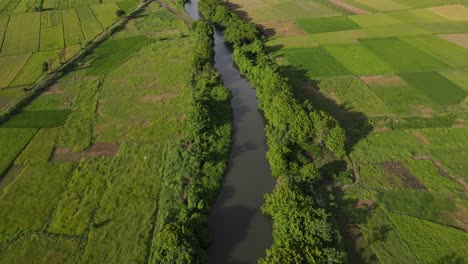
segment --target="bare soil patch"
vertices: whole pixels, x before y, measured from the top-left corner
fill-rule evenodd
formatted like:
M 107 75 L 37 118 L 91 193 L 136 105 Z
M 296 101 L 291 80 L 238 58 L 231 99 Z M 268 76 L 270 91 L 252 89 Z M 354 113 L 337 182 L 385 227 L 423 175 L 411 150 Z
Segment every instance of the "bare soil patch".
M 416 138 L 422 145 L 429 145 L 430 143 L 421 133 L 417 131 L 413 131 L 412 133 Z
M 0 175 L 0 195 L 7 186 L 21 173 L 25 166 L 19 165 L 13 165 L 2 174 L 4 175 Z
M 406 84 L 402 79 L 397 76 L 391 76 L 375 75 L 372 75 L 368 76 L 361 76 L 360 79 L 365 83 L 368 85 L 381 86 L 385 87 L 398 86 L 402 86 Z
M 56 83 L 54 84 L 47 89 L 43 94 L 56 94 L 63 93 L 63 89 L 62 91 L 60 83 Z
M 165 94 L 150 94 L 143 97 L 139 99 L 139 101 L 147 103 L 157 102 L 161 101 L 165 99 L 170 99 L 175 98 L 181 96 L 181 93 L 167 93 Z
M 92 146 L 87 149 L 86 152 L 85 156 L 88 157 L 114 157 L 118 153 L 120 146 L 120 144 L 110 143 L 99 142 L 95 142 Z
M 454 125 L 453 123 L 452 128 L 463 128 L 465 126 L 464 121 L 464 119 L 460 118 L 456 118 L 454 121 Z
M 463 47 L 466 48 L 468 48 L 468 33 L 463 33 L 459 34 L 443 34 L 437 35 L 453 43 Z
M 359 8 L 358 8 L 340 0 L 329 0 L 329 2 L 330 2 L 341 7 L 342 7 L 355 14 L 368 14 L 368 12 Z
M 259 25 L 260 28 L 267 37 L 272 37 L 281 36 L 283 37 L 290 36 L 305 35 L 305 32 L 293 21 L 273 21 L 269 22 L 265 22 L 260 24 Z
M 457 203 L 457 211 L 452 213 L 441 213 L 442 217 L 448 219 L 458 227 L 462 229 L 466 232 L 468 232 L 468 216 L 464 209 L 460 206 Z
M 73 152 L 72 148 L 66 147 L 61 147 L 59 148 L 55 148 L 53 152 L 51 160 L 54 162 L 78 162 L 83 156 L 83 152 Z
M 355 204 L 355 208 L 361 208 L 365 207 L 366 208 L 374 208 L 376 204 L 374 200 L 371 199 L 367 200 L 362 199 L 358 199 Z
M 427 106 L 422 105 L 418 105 L 414 110 L 414 114 L 419 115 L 417 116 L 428 118 L 432 118 L 433 116 L 433 109 Z
M 413 175 L 409 169 L 399 162 L 393 161 L 387 161 L 380 164 L 385 170 L 390 178 L 390 182 L 395 185 L 400 186 L 400 184 L 403 188 L 410 189 L 416 189 L 425 190 L 426 188 L 422 182 L 414 175 Z

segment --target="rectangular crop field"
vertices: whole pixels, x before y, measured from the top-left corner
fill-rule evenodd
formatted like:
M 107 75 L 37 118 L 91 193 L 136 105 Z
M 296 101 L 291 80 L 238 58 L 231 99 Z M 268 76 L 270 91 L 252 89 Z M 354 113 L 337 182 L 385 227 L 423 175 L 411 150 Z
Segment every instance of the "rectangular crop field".
M 356 29 L 358 30 L 353 30 L 341 31 L 321 33 L 315 34 L 311 34 L 310 37 L 316 42 L 321 45 L 338 45 L 355 44 L 360 43 L 358 39 L 363 38 L 369 38 L 369 35 L 362 29 Z
M 40 50 L 42 51 L 47 50 L 60 49 L 64 47 L 63 29 L 62 25 L 57 25 L 59 26 L 54 26 L 41 29 L 40 46 Z
M 9 20 L 9 16 L 3 15 L 0 14 L 0 49 L 1 49 L 4 38 L 5 32 L 7 28 Z
M 72 45 L 79 44 L 85 40 L 81 26 L 80 20 L 76 11 L 73 7 L 72 9 L 68 9 L 62 10 L 63 19 L 64 33 L 64 37 L 66 46 Z
M 138 2 L 135 0 L 128 0 L 126 1 L 122 1 L 116 2 L 117 6 L 121 9 L 127 13 L 138 5 Z
M 391 109 L 393 113 L 402 115 L 417 114 L 424 114 L 424 112 L 429 113 L 441 111 L 439 106 L 415 88 L 409 85 L 397 76 L 371 76 L 369 77 L 361 77 L 369 87 L 371 91 L 379 97 Z
M 308 77 L 325 77 L 330 76 L 349 75 L 350 73 L 347 69 L 323 48 L 319 47 L 320 48 L 310 48 L 288 49 L 283 51 L 288 61 L 291 65 L 296 67 L 301 70 L 305 70 Z
M 17 114 L 10 119 L 1 126 L 7 128 L 42 128 L 55 127 L 62 126 L 65 122 L 71 110 L 64 109 L 62 110 L 47 110 L 27 111 L 23 111 Z
M 101 25 L 90 8 L 87 6 L 82 6 L 84 7 L 80 7 L 76 8 L 76 10 L 80 19 L 82 28 L 85 36 L 86 40 L 91 40 L 96 37 L 99 33 L 101 33 L 103 29 Z
M 376 13 L 374 14 L 368 14 L 352 16 L 349 16 L 349 18 L 362 27 L 370 27 L 388 25 L 398 24 L 402 23 L 401 21 L 397 19 L 386 13 Z
M 106 4 L 102 4 L 90 6 L 93 12 L 101 24 L 103 28 L 107 28 L 114 23 L 117 19 L 116 12 L 119 8 L 116 4 L 112 3 L 104 3 Z
M 59 10 L 55 10 L 51 11 L 46 11 L 41 13 L 41 28 L 44 28 L 62 25 L 62 12 Z
M 362 4 L 381 11 L 388 11 L 406 9 L 411 8 L 407 6 L 400 3 L 396 1 L 390 0 L 353 0 L 355 1 Z
M 100 0 L 69 0 L 68 3 L 68 7 L 75 7 L 88 6 L 98 4 L 100 4 Z
M 434 7 L 430 8 L 430 12 L 431 11 L 438 15 L 446 18 L 450 20 L 460 21 L 464 21 L 468 20 L 468 7 L 466 7 L 460 4 L 456 5 L 447 5 Z
M 36 133 L 37 129 L 18 129 L 4 128 L 0 128 L 0 175 L 7 169 L 10 164 L 20 153 Z
M 337 17 L 313 18 L 304 18 L 296 20 L 298 23 L 305 32 L 309 34 L 329 32 L 350 30 L 362 28 L 356 23 L 347 17 L 343 16 L 339 16 Z
M 324 48 L 332 55 L 342 64 L 347 68 L 353 73 L 358 75 L 371 74 L 389 73 L 393 72 L 392 67 L 384 61 L 383 61 L 371 51 L 365 47 L 361 45 L 349 45 L 345 46 L 328 46 Z
M 468 49 L 456 45 L 438 37 L 431 35 L 426 35 L 422 36 L 414 36 L 402 37 L 401 39 L 406 42 L 441 60 L 450 65 L 454 67 L 459 67 L 468 66 Z
M 417 73 L 405 73 L 399 74 L 402 78 L 412 86 L 431 99 L 435 102 L 441 105 L 447 105 L 458 104 L 464 100 L 468 93 L 447 79 L 447 78 L 436 72 L 419 72 Z
M 0 57 L 0 88 L 8 87 L 17 75 L 27 62 L 31 56 L 30 52 L 25 54 L 14 55 L 8 56 Z
M 0 198 L 0 217 L 3 221 L 0 221 L 0 241 L 3 242 L 13 238 L 19 230 L 27 231 L 43 229 L 48 221 L 69 180 L 72 164 L 51 165 L 42 165 L 30 166 L 23 170 L 21 174 L 9 185 L 4 189 L 4 193 Z
M 388 38 L 361 39 L 360 42 L 373 51 L 379 56 L 393 66 L 397 72 L 405 72 L 425 70 L 450 68 L 449 66 L 443 62 L 435 58 L 413 46 L 396 38 Z
M 28 53 L 38 51 L 39 45 L 40 21 L 40 13 L 21 13 L 23 14 L 13 15 L 10 18 L 1 52 L 2 55 L 10 55 L 15 54 Z
M 52 50 L 50 51 L 43 51 L 34 53 L 26 64 L 18 74 L 11 85 L 14 86 L 20 86 L 33 84 L 43 73 L 42 66 L 44 62 L 49 62 L 50 66 L 54 60 L 56 60 L 60 50 Z

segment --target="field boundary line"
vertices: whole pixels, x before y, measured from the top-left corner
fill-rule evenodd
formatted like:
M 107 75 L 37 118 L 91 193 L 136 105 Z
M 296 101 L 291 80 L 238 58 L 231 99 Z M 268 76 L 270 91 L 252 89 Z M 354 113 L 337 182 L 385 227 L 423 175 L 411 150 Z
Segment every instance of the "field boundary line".
M 86 43 L 86 36 L 84 31 L 83 28 L 82 24 L 81 19 L 76 8 L 76 7 L 71 8 L 73 9 L 78 19 L 80 27 L 84 42 Z M 80 40 L 80 45 L 82 45 L 82 40 Z M 62 20 L 63 18 L 63 11 L 62 13 Z M 65 38 L 65 34 L 64 32 L 64 36 Z
M 0 55 L 3 47 L 3 43 L 4 44 L 7 31 L 10 21 L 10 17 L 12 16 L 8 15 L 8 17 L 4 33 L 3 34 L 2 43 L 0 43 Z

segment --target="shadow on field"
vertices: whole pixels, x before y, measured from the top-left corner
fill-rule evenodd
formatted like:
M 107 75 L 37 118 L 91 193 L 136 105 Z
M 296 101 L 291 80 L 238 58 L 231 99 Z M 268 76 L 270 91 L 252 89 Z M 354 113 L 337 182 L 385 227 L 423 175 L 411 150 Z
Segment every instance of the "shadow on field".
M 346 149 L 348 153 L 353 149 L 354 145 L 371 133 L 373 131 L 373 127 L 369 122 L 368 118 L 364 113 L 352 110 L 340 104 L 320 93 L 319 88 L 318 81 L 310 79 L 307 74 L 307 70 L 301 69 L 295 66 L 288 65 L 286 66 L 280 66 L 281 70 L 289 77 L 293 85 L 296 96 L 300 99 L 305 100 L 305 99 L 309 100 L 316 109 L 327 112 L 340 122 L 341 125 L 345 130 L 347 138 L 347 144 Z

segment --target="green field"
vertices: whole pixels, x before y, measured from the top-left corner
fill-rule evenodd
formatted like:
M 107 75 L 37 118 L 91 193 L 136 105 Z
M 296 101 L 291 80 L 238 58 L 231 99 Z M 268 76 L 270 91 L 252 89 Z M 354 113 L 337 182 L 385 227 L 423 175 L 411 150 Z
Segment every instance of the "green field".
M 8 25 L 5 35 L 3 44 L 2 46 L 1 55 L 8 55 L 26 53 L 34 52 L 38 51 L 39 47 L 40 17 L 41 17 L 39 13 L 24 13 L 20 14 L 11 16 Z
M 339 17 L 321 18 L 307 18 L 297 20 L 298 24 L 302 27 L 305 32 L 309 34 L 329 32 L 350 30 L 362 28 L 352 20 L 346 17 L 337 16 Z
M 64 9 L 66 10 L 62 10 L 63 17 L 64 31 L 64 36 L 65 42 L 67 46 L 70 45 L 79 44 L 84 41 L 85 38 L 84 38 L 78 15 L 76 11 L 76 9 Z
M 349 70 L 354 74 L 359 75 L 380 74 L 385 73 L 389 73 L 393 72 L 392 67 L 378 57 L 372 52 L 366 48 L 360 45 L 351 45 L 347 46 L 329 46 L 325 47 L 328 52 L 332 55 L 342 64 Z
M 90 40 L 97 36 L 103 29 L 101 25 L 92 11 L 88 6 L 77 7 L 76 10 L 77 12 L 80 20 L 82 29 L 86 40 Z
M 152 13 L 161 11 L 159 4 L 151 4 L 149 9 L 133 23 L 110 39 L 104 42 L 84 59 L 89 68 L 73 70 L 0 127 L 0 174 L 5 176 L 0 179 L 0 213 L 4 221 L 0 221 L 0 258 L 2 263 L 131 263 L 145 263 L 148 249 L 151 245 L 153 238 L 152 228 L 154 224 L 166 153 L 169 146 L 176 146 L 184 134 L 184 119 L 190 102 L 186 94 L 191 74 L 191 53 L 193 49 L 193 39 L 186 25 L 169 12 L 164 14 L 168 21 L 157 20 L 160 32 L 147 26 L 155 22 Z M 36 52 L 31 58 L 15 80 L 18 84 L 29 82 L 32 72 L 42 73 L 40 67 L 47 56 L 38 56 L 47 52 Z M 8 96 L 9 88 L 0 90 L 0 96 Z M 53 23 L 53 16 L 47 16 L 49 28 Z M 169 36 L 165 28 L 172 28 Z M 136 23 L 146 26 L 137 28 Z M 5 76 L 14 75 L 6 71 Z
M 325 77 L 329 76 L 346 75 L 351 73 L 331 55 L 323 48 L 301 48 L 299 49 L 287 49 L 282 51 L 286 58 L 289 64 L 300 66 L 299 67 L 300 70 L 305 71 L 305 75 L 309 77 Z
M 296 95 L 311 102 L 315 107 L 333 114 L 345 128 L 349 142 L 349 157 L 348 166 L 352 168 L 354 182 L 343 185 L 344 193 L 337 193 L 345 203 L 343 209 L 336 212 L 340 225 L 349 224 L 351 229 L 343 228 L 343 237 L 348 253 L 348 263 L 466 263 L 468 256 L 463 247 L 468 241 L 466 221 L 468 206 L 466 194 L 466 161 L 467 136 L 468 48 L 447 41 L 437 34 L 468 33 L 468 19 L 466 5 L 453 5 L 464 1 L 455 0 L 447 2 L 407 0 L 380 1 L 360 0 L 343 1 L 368 13 L 330 17 L 325 13 L 313 17 L 301 14 L 316 11 L 305 9 L 294 18 L 305 32 L 284 33 L 268 36 L 267 45 L 272 49 L 281 69 L 294 83 Z M 270 15 L 269 25 L 280 30 L 284 20 Z M 253 10 L 246 15 L 254 21 L 261 21 L 266 17 Z M 269 0 L 261 5 L 274 5 L 277 1 Z M 242 0 L 233 0 L 245 11 Z
M 461 102 L 465 99 L 468 94 L 464 90 L 448 80 L 448 79 L 441 75 L 436 72 L 421 72 L 417 73 L 407 73 L 398 75 L 401 77 L 413 87 L 415 88 L 432 100 L 440 105 L 444 105 L 457 104 Z
M 415 47 L 393 37 L 387 38 L 361 39 L 360 42 L 394 67 L 397 72 L 406 72 L 424 70 L 431 70 L 448 68 L 448 65 Z M 402 56 L 406 59 L 401 59 Z

